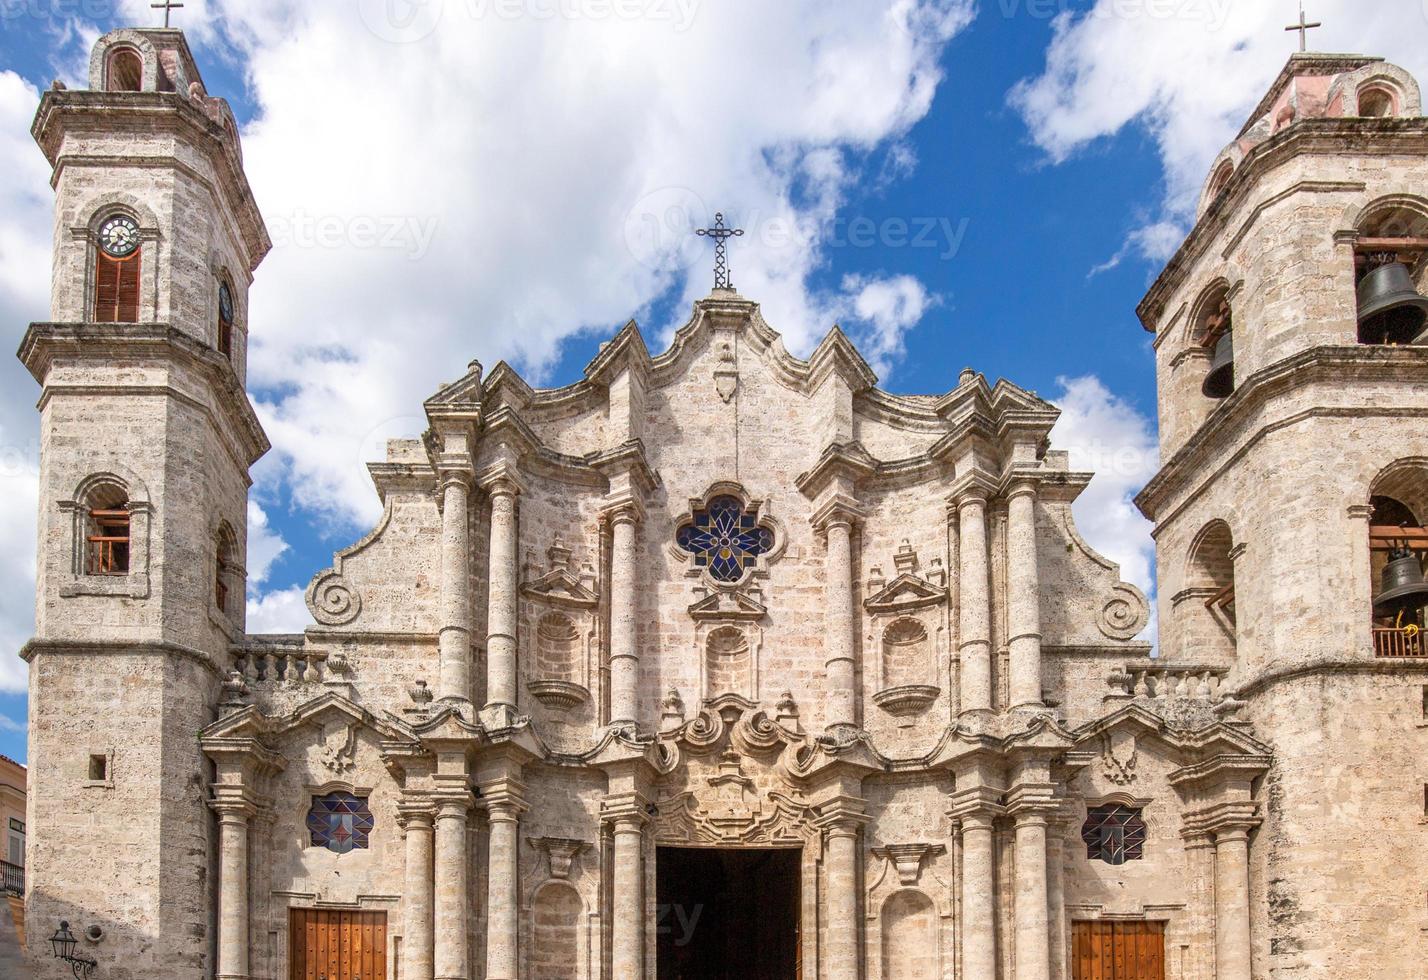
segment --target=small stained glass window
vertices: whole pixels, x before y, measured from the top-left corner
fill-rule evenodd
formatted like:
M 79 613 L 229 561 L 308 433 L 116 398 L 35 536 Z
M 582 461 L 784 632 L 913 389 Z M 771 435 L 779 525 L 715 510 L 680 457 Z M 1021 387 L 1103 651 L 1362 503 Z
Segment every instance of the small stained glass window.
M 369 836 L 375 823 L 366 799 L 344 792 L 336 792 L 314 798 L 307 820 L 307 828 L 310 834 L 311 846 L 325 848 L 339 854 L 369 847 Z
M 1082 838 L 1087 847 L 1088 859 L 1098 859 L 1116 867 L 1132 860 L 1142 860 L 1146 836 L 1146 826 L 1142 817 L 1142 810 L 1119 804 L 1110 804 L 1090 809 L 1082 830 Z
M 759 556 L 771 550 L 774 542 L 772 533 L 767 529 L 758 526 L 756 515 L 746 510 L 738 498 L 726 495 L 713 498 L 704 509 L 696 510 L 691 521 L 678 529 L 676 540 L 679 547 L 692 555 L 696 566 L 707 570 L 718 582 L 736 582 L 755 564 Z

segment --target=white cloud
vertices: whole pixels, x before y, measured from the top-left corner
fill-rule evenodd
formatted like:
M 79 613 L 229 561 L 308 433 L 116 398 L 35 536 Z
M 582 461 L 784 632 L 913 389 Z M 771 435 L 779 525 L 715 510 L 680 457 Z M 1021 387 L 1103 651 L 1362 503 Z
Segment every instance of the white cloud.
M 1055 19 L 1044 71 L 1014 88 L 1010 100 L 1027 121 L 1034 141 L 1057 163 L 1132 124 L 1145 126 L 1157 143 L 1166 179 L 1160 213 L 1130 235 L 1128 250 L 1155 260 L 1164 259 L 1190 225 L 1201 187 L 1215 156 L 1230 142 L 1294 50 L 1296 38 L 1282 29 L 1297 17 L 1297 4 L 1214 0 L 1098 0 L 1091 10 L 1076 16 L 1066 12 Z M 1311 48 L 1321 51 L 1350 51 L 1381 55 L 1423 78 L 1428 78 L 1428 18 L 1422 3 L 1374 4 L 1374 16 L 1366 15 L 1364 0 L 1320 0 L 1312 13 L 1326 26 L 1310 33 Z M 1015 0 L 1000 0 L 1006 9 L 1021 10 Z
M 1050 436 L 1055 449 L 1068 451 L 1073 470 L 1095 472 L 1092 482 L 1072 507 L 1077 527 L 1090 545 L 1121 566 L 1122 577 L 1152 597 L 1152 627 L 1147 634 L 1154 634 L 1154 543 L 1150 535 L 1153 526 L 1136 508 L 1132 499 L 1158 470 L 1158 444 L 1153 422 L 1093 376 L 1058 379 L 1059 395 L 1051 399 L 1063 412 Z
M 972 0 L 892 0 L 862 3 L 647 0 L 643 19 L 596 15 L 603 5 L 576 3 L 576 16 L 537 16 L 557 3 L 512 8 L 469 0 L 407 4 L 292 5 L 210 2 L 217 30 L 242 50 L 258 115 L 244 133 L 245 160 L 258 200 L 280 244 L 259 271 L 252 298 L 252 380 L 264 394 L 259 407 L 279 459 L 264 478 L 288 480 L 298 506 L 354 523 L 374 520 L 378 504 L 362 464 L 381 435 L 416 434 L 419 401 L 478 357 L 489 366 L 505 357 L 539 380 L 558 357 L 561 341 L 580 331 L 607 332 L 672 288 L 685 304 L 708 292 L 709 248 L 690 233 L 722 206 L 750 232 L 733 247 L 734 278 L 742 293 L 758 300 L 791 349 L 806 353 L 849 305 L 847 296 L 813 291 L 808 278 L 826 259 L 828 230 L 866 166 L 883 166 L 875 150 L 891 150 L 931 106 L 943 43 L 971 18 Z M 913 291 L 901 284 L 902 310 L 869 322 L 890 363 L 912 321 Z M 411 23 L 380 20 L 385 9 L 415 16 Z M 652 337 L 667 335 L 670 323 L 645 323 Z
M 15 720 L 5 715 L 0 714 L 0 731 L 6 731 L 20 733 L 24 733 L 27 729 L 26 724 Z
M 313 621 L 305 603 L 304 589 L 299 585 L 288 589 L 271 592 L 264 595 L 250 595 L 247 604 L 247 633 L 251 635 L 280 633 L 287 634 L 303 632 Z
M 874 279 L 857 276 L 845 277 L 842 286 L 849 299 L 850 315 L 866 328 L 853 331 L 853 339 L 860 344 L 863 353 L 878 374 L 884 377 L 891 369 L 892 364 L 904 354 L 905 333 L 920 322 L 925 312 L 937 302 L 918 279 L 908 275 Z
M 267 514 L 256 501 L 249 499 L 248 507 L 247 588 L 250 594 L 259 592 L 267 579 L 273 563 L 290 548 L 281 535 L 270 526 Z

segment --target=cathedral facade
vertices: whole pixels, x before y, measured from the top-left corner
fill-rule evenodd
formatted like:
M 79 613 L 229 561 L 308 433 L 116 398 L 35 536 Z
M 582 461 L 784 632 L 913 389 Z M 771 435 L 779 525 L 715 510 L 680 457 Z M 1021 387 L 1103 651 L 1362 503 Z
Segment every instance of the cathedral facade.
M 1296 55 L 1210 174 L 1197 224 L 1138 310 L 1156 346 L 1163 467 L 1138 500 L 1157 525 L 1160 651 L 1152 657 L 1147 598 L 1077 534 L 1071 506 L 1089 482 L 1048 439 L 1058 410 L 1030 391 L 965 370 L 943 395 L 890 395 L 837 328 L 804 360 L 789 353 L 754 301 L 718 287 L 658 354 L 632 323 L 612 337 L 573 385 L 536 390 L 507 365 L 472 365 L 427 400 L 422 438 L 392 441 L 370 474 L 385 509 L 378 525 L 313 578 L 306 599 L 316 624 L 300 636 L 248 635 L 244 622 L 247 473 L 269 447 L 245 391 L 249 285 L 270 245 L 226 102 L 208 94 L 180 31 L 117 30 L 96 43 L 88 91 L 47 91 L 32 130 L 55 171 L 53 322 L 32 324 L 19 354 L 43 390 L 37 635 L 24 651 L 31 672 L 26 934 L 37 977 L 61 975 L 49 941 L 64 920 L 99 976 L 119 980 L 698 980 L 1236 980 L 1422 976 L 1428 926 L 1428 654 L 1421 637 L 1428 487 L 1428 347 L 1418 280 L 1428 249 L 1428 130 L 1414 79 L 1378 58 Z

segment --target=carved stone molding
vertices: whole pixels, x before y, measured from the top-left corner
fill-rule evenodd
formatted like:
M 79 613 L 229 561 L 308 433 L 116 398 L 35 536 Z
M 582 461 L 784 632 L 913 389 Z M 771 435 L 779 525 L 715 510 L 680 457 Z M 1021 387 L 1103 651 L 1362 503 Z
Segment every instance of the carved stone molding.
M 327 626 L 340 626 L 349 624 L 359 617 L 362 607 L 361 596 L 349 586 L 338 571 L 330 570 L 316 577 L 310 584 L 306 593 L 306 602 L 314 618 L 320 623 Z

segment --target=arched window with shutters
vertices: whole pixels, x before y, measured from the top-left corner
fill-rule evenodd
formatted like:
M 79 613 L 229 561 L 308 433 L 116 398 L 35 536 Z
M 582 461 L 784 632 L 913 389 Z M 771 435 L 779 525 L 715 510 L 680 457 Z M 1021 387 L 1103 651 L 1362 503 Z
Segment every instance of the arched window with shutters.
M 106 218 L 100 225 L 95 267 L 94 321 L 102 323 L 132 323 L 139 321 L 140 277 L 142 262 L 142 247 L 138 225 L 130 215 L 120 213 Z

